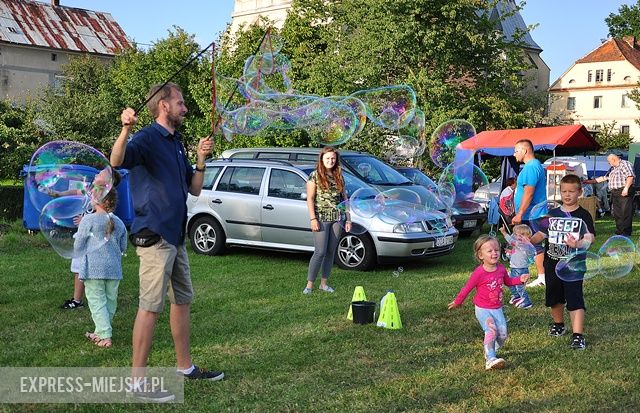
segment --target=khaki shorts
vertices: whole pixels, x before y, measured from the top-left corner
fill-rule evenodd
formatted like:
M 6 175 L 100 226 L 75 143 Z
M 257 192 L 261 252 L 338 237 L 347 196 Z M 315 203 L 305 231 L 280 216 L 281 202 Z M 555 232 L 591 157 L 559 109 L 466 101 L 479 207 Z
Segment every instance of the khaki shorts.
M 162 239 L 156 244 L 149 247 L 136 247 L 136 252 L 140 260 L 139 279 L 139 308 L 145 310 L 158 313 L 163 310 L 165 297 L 168 294 L 171 304 L 190 304 L 193 299 L 193 291 L 190 274 L 190 270 L 185 243 L 177 247 Z

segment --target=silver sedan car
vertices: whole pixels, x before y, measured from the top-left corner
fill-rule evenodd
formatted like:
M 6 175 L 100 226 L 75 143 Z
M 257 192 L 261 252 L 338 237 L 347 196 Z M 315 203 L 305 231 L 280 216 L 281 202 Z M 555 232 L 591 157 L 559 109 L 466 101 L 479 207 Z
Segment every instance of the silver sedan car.
M 287 161 L 233 160 L 214 160 L 207 163 L 202 193 L 197 197 L 189 196 L 187 229 L 192 247 L 196 253 L 212 255 L 220 254 L 228 247 L 237 246 L 286 251 L 312 252 L 314 248 L 306 201 L 306 181 L 314 166 L 308 165 L 295 165 Z M 385 214 L 379 214 L 369 217 L 352 213 L 351 219 L 354 227 L 350 233 L 343 232 L 336 256 L 336 262 L 342 269 L 367 270 L 388 259 L 404 259 L 430 257 L 451 253 L 459 234 L 447 216 L 437 211 L 430 213 L 428 219 L 420 220 L 411 219 L 404 209 L 411 209 L 399 202 L 388 200 Z M 372 188 L 351 174 L 344 172 L 348 195 L 360 189 Z

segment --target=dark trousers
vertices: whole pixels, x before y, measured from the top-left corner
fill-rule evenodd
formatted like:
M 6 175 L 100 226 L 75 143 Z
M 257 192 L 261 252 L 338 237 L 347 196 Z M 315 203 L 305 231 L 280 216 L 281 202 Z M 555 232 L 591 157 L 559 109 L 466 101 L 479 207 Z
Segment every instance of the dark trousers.
M 632 232 L 632 222 L 634 213 L 633 208 L 633 198 L 634 190 L 630 188 L 628 197 L 622 196 L 622 189 L 611 189 L 611 197 L 612 203 L 611 208 L 612 214 L 615 220 L 616 228 L 616 234 L 619 235 L 630 236 Z

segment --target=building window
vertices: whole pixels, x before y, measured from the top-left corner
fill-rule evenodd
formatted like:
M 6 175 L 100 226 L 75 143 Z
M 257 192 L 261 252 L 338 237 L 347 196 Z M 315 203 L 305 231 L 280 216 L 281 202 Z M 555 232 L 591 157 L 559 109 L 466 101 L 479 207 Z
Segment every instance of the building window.
M 57 54 L 55 53 L 51 53 L 51 61 L 55 62 L 56 60 L 57 62 Z
M 594 99 L 593 108 L 602 108 L 602 96 L 595 96 Z
M 16 33 L 17 35 L 18 32 L 16 28 L 12 27 L 8 27 L 9 32 L 14 33 Z
M 570 84 L 574 84 L 575 83 L 575 79 L 570 79 L 568 83 Z
M 610 82 L 612 78 L 612 69 L 607 69 L 607 82 Z
M 597 70 L 596 69 L 595 80 L 597 82 L 601 82 L 603 81 L 604 71 L 601 69 Z
M 631 83 L 632 79 L 631 81 L 631 76 L 625 76 L 624 79 L 625 83 Z
M 588 82 L 590 83 L 592 80 L 592 70 L 589 70 L 588 73 Z
M 630 126 L 628 125 L 621 125 L 620 129 L 620 133 L 623 134 L 627 134 L 627 136 L 630 132 Z
M 631 100 L 628 95 L 629 94 L 624 94 L 622 95 L 621 108 L 629 108 L 631 105 Z
M 64 92 L 64 87 L 65 83 L 68 79 L 67 76 L 61 75 L 56 74 L 55 76 L 54 74 L 53 82 L 52 86 L 54 90 L 54 93 L 59 96 L 63 94 Z
M 574 97 L 568 97 L 567 102 L 567 110 L 575 110 L 576 98 Z

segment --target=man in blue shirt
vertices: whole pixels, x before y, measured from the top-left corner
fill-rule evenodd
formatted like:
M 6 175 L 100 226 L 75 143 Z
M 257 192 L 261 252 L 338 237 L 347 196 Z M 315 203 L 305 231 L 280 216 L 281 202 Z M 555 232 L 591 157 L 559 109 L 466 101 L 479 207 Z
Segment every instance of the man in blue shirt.
M 544 167 L 535 157 L 532 141 L 524 139 L 517 142 L 514 148 L 514 156 L 518 162 L 525 163 L 518 175 L 516 188 L 514 196 L 515 211 L 516 213 L 512 220 L 513 224 L 519 224 L 523 223 L 528 225 L 530 220 L 538 218 L 547 212 L 546 203 L 547 199 L 546 192 L 546 173 Z M 538 278 L 527 285 L 528 287 L 543 285 L 545 284 L 544 266 L 543 267 L 544 255 L 544 251 L 541 245 L 536 245 L 536 252 L 535 261 L 538 274 Z M 536 216 L 531 216 L 532 209 L 539 205 L 536 209 Z
M 170 302 L 170 323 L 176 354 L 178 371 L 188 378 L 214 380 L 221 380 L 225 373 L 205 370 L 193 365 L 190 354 L 190 306 L 193 296 L 189 264 L 184 241 L 184 232 L 187 215 L 186 201 L 188 192 L 197 197 L 202 189 L 205 167 L 205 160 L 212 148 L 212 142 L 206 138 L 198 142 L 196 170 L 192 170 L 178 131 L 187 112 L 181 89 L 173 83 L 153 85 L 148 93 L 149 101 L 147 106 L 155 120 L 152 124 L 140 130 L 128 141 L 129 134 L 138 120 L 134 109 L 128 108 L 121 113 L 122 130 L 113 147 L 110 159 L 113 166 L 122 166 L 130 169 L 131 192 L 135 214 L 131 229 L 132 239 L 136 245 L 136 252 L 140 259 L 140 288 L 139 307 L 133 329 L 133 375 L 137 378 L 144 378 L 156 322 L 164 306 L 164 299 L 168 294 Z M 176 397 L 166 392 L 146 394 L 147 400 L 159 402 L 170 401 Z

